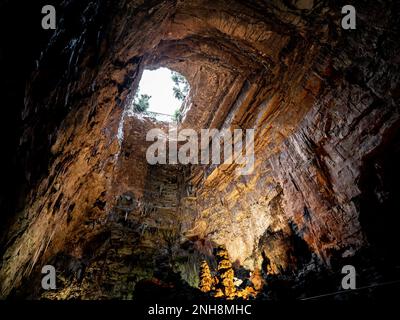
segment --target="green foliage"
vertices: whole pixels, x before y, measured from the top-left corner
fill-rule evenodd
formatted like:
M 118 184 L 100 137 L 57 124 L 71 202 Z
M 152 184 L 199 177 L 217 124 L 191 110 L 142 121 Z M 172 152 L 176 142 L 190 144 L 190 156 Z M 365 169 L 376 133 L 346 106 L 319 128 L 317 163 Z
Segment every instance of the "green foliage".
M 173 115 L 173 119 L 177 122 L 181 122 L 183 117 L 183 115 L 180 109 L 176 109 Z
M 185 100 L 187 95 L 189 91 L 189 84 L 185 78 L 180 74 L 172 71 L 172 75 L 171 77 L 174 83 L 174 85 L 173 89 L 174 95 L 178 100 L 183 101 Z
M 184 101 L 186 97 L 183 93 L 179 87 L 173 87 L 173 90 L 175 98 L 176 98 L 181 101 Z
M 146 112 L 149 107 L 149 101 L 151 98 L 152 97 L 146 94 L 142 94 L 139 96 L 136 92 L 135 98 L 134 96 L 133 107 L 134 111 L 140 113 Z

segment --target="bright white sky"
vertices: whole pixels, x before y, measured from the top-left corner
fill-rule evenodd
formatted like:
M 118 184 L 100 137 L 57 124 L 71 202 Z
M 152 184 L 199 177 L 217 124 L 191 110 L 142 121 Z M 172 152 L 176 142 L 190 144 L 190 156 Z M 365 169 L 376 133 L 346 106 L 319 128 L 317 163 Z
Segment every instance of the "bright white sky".
M 151 111 L 171 115 L 181 106 L 182 102 L 175 98 L 173 94 L 173 89 L 174 83 L 171 78 L 171 71 L 166 68 L 160 68 L 156 70 L 144 70 L 142 77 L 139 84 L 139 94 L 147 94 L 151 96 L 151 98 L 149 101 L 149 107 L 148 111 Z

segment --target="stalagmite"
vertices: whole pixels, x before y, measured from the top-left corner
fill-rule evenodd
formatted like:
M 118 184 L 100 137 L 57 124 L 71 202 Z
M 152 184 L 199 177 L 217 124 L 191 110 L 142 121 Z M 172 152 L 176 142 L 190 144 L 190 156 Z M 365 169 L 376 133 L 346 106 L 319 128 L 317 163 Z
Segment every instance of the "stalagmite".
M 232 267 L 232 263 L 230 262 L 227 250 L 223 246 L 219 246 L 216 250 L 216 256 L 218 264 L 217 269 L 217 274 L 219 281 L 216 287 L 215 297 L 224 297 L 227 299 L 233 299 L 236 294 L 236 289 L 234 283 L 234 271 Z
M 202 292 L 209 292 L 214 289 L 214 282 L 208 263 L 204 260 L 203 260 L 200 267 L 200 282 L 199 287 Z

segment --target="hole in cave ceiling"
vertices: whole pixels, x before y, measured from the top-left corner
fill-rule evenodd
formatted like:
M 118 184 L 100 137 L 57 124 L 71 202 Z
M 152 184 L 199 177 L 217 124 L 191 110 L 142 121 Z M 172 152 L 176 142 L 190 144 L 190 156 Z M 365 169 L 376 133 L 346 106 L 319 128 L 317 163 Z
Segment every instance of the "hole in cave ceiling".
M 168 121 L 175 120 L 179 121 L 181 116 L 181 109 L 182 105 L 185 101 L 190 89 L 189 84 L 185 77 L 179 73 L 164 67 L 153 70 L 144 69 L 139 85 L 131 105 L 131 110 L 135 113 L 145 113 L 153 115 L 160 120 L 164 120 Z

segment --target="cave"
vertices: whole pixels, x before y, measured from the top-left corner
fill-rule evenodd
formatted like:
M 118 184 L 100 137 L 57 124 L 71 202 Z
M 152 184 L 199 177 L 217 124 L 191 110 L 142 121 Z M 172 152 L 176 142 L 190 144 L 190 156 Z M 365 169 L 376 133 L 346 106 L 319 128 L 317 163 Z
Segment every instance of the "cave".
M 235 1 L 165 0 L 77 0 L 51 1 L 57 13 L 55 29 L 42 29 L 44 1 L 0 1 L 0 63 L 3 106 L 2 126 L 3 158 L 0 199 L 0 300 L 119 300 L 158 299 L 162 301 L 249 300 L 262 301 L 333 300 L 357 301 L 386 299 L 400 289 L 399 228 L 400 90 L 399 19 L 397 1 L 374 2 L 350 1 L 357 13 L 355 30 L 342 27 L 344 1 L 310 0 Z M 185 143 L 178 132 L 199 133 L 206 129 L 240 133 L 254 157 L 251 171 L 239 171 L 244 165 L 234 153 L 230 162 L 179 161 L 179 156 L 166 163 L 150 163 L 147 152 L 153 143 L 146 135 L 154 129 L 164 132 L 168 155 L 174 151 L 172 141 L 177 138 L 176 150 L 183 150 Z M 190 85 L 175 118 L 161 117 L 153 112 L 131 110 L 144 71 L 166 68 L 182 75 Z M 358 290 L 343 290 L 341 282 L 345 265 L 355 266 Z M 43 266 L 54 266 L 56 289 L 43 288 Z M 212 156 L 225 152 L 222 148 L 211 151 Z M 11 12 L 21 13 L 16 24 Z

